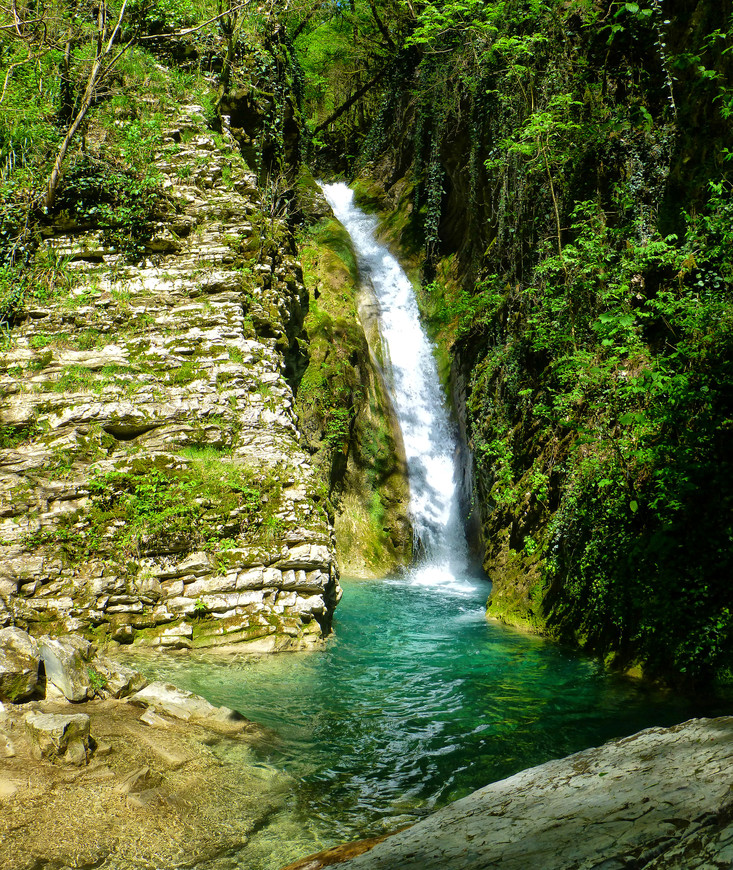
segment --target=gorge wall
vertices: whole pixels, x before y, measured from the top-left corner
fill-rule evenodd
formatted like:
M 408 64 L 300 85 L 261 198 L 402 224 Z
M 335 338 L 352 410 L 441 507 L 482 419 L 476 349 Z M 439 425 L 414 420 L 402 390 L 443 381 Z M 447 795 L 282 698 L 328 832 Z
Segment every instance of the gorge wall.
M 186 647 L 215 613 L 218 627 L 301 643 L 326 631 L 337 592 L 331 523 L 351 573 L 379 574 L 409 560 L 411 539 L 399 442 L 379 370 L 379 343 L 359 321 L 369 312 L 347 240 L 322 201 L 307 164 L 358 174 L 362 200 L 390 213 L 383 230 L 421 275 L 421 297 L 465 439 L 463 492 L 485 568 L 494 583 L 488 614 L 582 645 L 620 665 L 691 683 L 726 674 L 732 659 L 730 430 L 731 380 L 731 12 L 729 1 L 495 0 L 470 6 L 357 4 L 346 13 L 318 5 L 268 16 L 236 9 L 157 7 L 124 21 L 127 43 L 93 94 L 84 123 L 69 127 L 90 67 L 83 47 L 95 43 L 97 23 L 53 22 L 71 49 L 28 67 L 22 45 L 47 38 L 23 18 L 1 38 L 11 74 L 0 107 L 3 142 L 0 293 L 4 354 L 3 458 L 7 472 L 5 621 L 111 625 L 125 622 Z M 54 174 L 54 155 L 63 157 L 62 181 L 53 198 L 38 191 Z M 63 130 L 78 130 L 65 153 Z
M 383 374 L 376 299 L 369 285 L 360 279 L 349 235 L 335 219 L 326 200 L 308 172 L 302 170 L 297 204 L 311 219 L 301 241 L 300 252 L 306 282 L 314 294 L 304 326 L 308 351 L 308 364 L 298 385 L 296 405 L 305 439 L 315 465 L 329 489 L 335 508 L 335 534 L 341 569 L 350 576 L 383 576 L 411 559 L 412 540 L 407 475 L 402 438 Z
M 164 178 L 166 209 L 146 243 L 145 259 L 138 265 L 126 265 L 94 228 L 51 222 L 46 245 L 66 263 L 73 289 L 62 299 L 32 306 L 19 318 L 4 358 L 2 426 L 26 437 L 3 451 L 3 621 L 43 629 L 109 631 L 114 638 L 146 637 L 153 645 L 187 647 L 257 640 L 257 649 L 306 643 L 327 633 L 339 590 L 331 524 L 306 453 L 301 449 L 291 389 L 285 378 L 285 356 L 301 331 L 307 298 L 299 265 L 282 245 L 265 239 L 261 198 L 255 179 L 227 137 L 208 131 L 201 106 L 191 105 L 169 121 L 157 165 Z
M 464 464 L 466 503 L 493 588 L 487 614 L 582 645 L 627 669 L 640 664 L 648 673 L 691 682 L 728 672 L 733 645 L 729 586 L 731 510 L 729 430 L 731 385 L 730 132 L 730 5 L 699 2 L 584 2 L 524 4 L 508 0 L 483 6 L 467 17 L 457 9 L 434 6 L 402 25 L 406 34 L 368 129 L 351 120 L 353 134 L 363 133 L 360 156 L 353 163 L 363 201 L 384 214 L 383 233 L 409 259 L 421 266 L 421 305 L 433 331 L 470 456 Z

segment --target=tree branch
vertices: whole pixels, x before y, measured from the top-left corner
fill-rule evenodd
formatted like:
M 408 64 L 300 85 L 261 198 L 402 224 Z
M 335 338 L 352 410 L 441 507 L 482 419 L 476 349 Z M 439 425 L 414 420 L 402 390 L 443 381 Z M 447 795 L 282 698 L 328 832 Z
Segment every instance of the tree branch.
M 318 0 L 307 13 L 298 25 L 291 37 L 291 42 L 295 42 L 302 33 L 305 28 L 314 14 L 325 4 L 326 0 Z
M 368 82 L 360 88 L 324 121 L 314 129 L 313 134 L 316 135 L 327 127 L 336 120 L 383 78 L 389 69 L 389 64 L 381 69 L 379 73 Z
M 140 41 L 166 39 L 184 36 L 195 32 L 220 19 L 244 8 L 250 4 L 251 0 L 247 0 L 247 2 L 243 2 L 235 6 L 233 6 L 196 26 L 179 31 L 174 31 L 170 33 L 159 34 L 144 36 L 139 38 Z
M 367 0 L 370 10 L 380 32 L 387 43 L 392 49 L 396 49 L 395 44 L 391 37 L 389 31 L 381 19 L 374 4 L 373 0 Z
M 115 39 L 119 33 L 124 15 L 127 1 L 124 0 L 115 25 L 105 47 L 104 44 L 106 7 L 105 3 L 100 4 L 98 16 L 98 28 L 96 56 L 91 68 L 80 107 L 61 143 L 47 184 L 45 203 L 46 209 L 53 206 L 61 176 L 61 170 L 70 144 L 82 123 L 94 99 L 98 83 L 103 76 L 107 74 L 134 40 L 131 40 L 109 60 L 106 59 L 112 54 Z

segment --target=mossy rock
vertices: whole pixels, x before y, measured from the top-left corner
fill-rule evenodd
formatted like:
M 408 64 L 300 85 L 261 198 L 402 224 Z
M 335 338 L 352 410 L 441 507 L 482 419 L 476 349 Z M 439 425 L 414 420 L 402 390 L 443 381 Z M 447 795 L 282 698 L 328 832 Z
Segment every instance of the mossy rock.
M 535 633 L 545 634 L 549 633 L 543 603 L 546 590 L 542 577 L 542 560 L 539 552 L 529 554 L 516 551 L 508 547 L 508 536 L 501 536 L 505 544 L 497 548 L 493 558 L 483 566 L 492 581 L 492 590 L 487 603 L 487 617 L 516 627 L 520 627 Z

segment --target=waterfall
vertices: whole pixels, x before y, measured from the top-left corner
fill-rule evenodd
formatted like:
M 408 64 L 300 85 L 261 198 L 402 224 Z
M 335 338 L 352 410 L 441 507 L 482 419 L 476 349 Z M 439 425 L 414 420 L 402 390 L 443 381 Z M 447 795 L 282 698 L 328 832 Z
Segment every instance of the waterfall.
M 323 191 L 337 218 L 350 234 L 357 256 L 361 279 L 370 283 L 379 306 L 379 323 L 385 359 L 386 377 L 404 441 L 410 488 L 410 508 L 418 555 L 413 571 L 415 582 L 428 586 L 463 587 L 460 579 L 468 572 L 468 550 L 458 507 L 454 463 L 457 452 L 456 436 L 448 414 L 431 345 L 421 323 L 412 285 L 396 259 L 375 237 L 377 219 L 360 211 L 353 203 L 354 194 L 344 183 L 323 185 Z

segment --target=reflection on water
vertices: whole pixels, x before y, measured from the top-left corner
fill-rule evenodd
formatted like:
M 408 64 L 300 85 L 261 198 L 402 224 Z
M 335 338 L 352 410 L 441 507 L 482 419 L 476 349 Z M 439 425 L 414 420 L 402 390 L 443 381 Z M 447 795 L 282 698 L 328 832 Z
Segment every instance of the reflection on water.
M 596 663 L 560 646 L 484 620 L 485 583 L 467 578 L 452 591 L 416 586 L 410 575 L 385 581 L 348 581 L 335 620 L 335 636 L 323 651 L 275 655 L 241 661 L 161 658 L 136 664 L 152 675 L 167 678 L 218 703 L 239 709 L 248 717 L 272 729 L 272 739 L 260 748 L 258 762 L 292 775 L 295 786 L 283 797 L 281 810 L 241 853 L 221 865 L 258 870 L 275 870 L 292 859 L 346 840 L 373 835 L 410 821 L 481 786 L 519 770 L 652 725 L 668 725 L 712 710 L 693 709 L 689 702 L 605 674 Z

